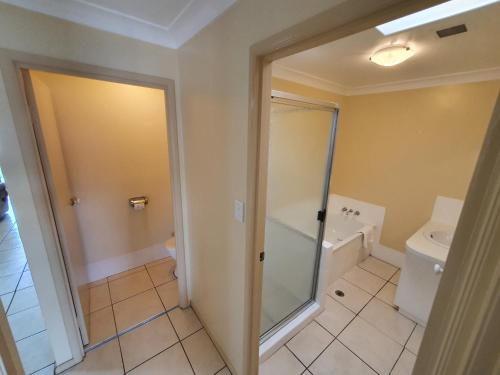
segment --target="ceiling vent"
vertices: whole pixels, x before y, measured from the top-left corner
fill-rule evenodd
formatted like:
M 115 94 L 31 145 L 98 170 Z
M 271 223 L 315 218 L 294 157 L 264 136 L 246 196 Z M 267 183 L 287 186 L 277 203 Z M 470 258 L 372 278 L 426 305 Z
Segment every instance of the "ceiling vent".
M 444 29 L 443 29 L 436 31 L 437 35 L 441 38 L 443 38 L 462 33 L 467 32 L 467 28 L 465 24 L 461 24 L 455 26 Z

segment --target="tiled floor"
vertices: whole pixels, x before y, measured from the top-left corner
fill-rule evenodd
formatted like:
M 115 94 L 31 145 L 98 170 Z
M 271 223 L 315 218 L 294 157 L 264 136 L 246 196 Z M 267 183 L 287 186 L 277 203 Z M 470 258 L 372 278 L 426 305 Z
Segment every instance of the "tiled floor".
M 330 374 L 365 375 L 410 375 L 415 361 L 423 334 L 424 328 L 399 313 L 393 306 L 393 302 L 400 272 L 398 268 L 370 256 L 357 266 L 350 270 L 328 288 L 324 311 L 312 322 L 290 340 L 271 357 L 260 365 L 259 375 L 290 374 L 302 374 L 325 375 Z
M 179 301 L 177 281 L 174 274 L 175 262 L 174 258 L 165 258 L 89 284 L 88 289 L 88 302 L 81 305 L 87 305 L 90 341 L 84 361 L 66 372 L 69 374 L 146 374 L 199 375 L 230 374 L 225 364 L 192 308 L 183 310 L 178 307 Z M 80 295 L 87 295 L 84 290 Z
M 0 223 L 0 297 L 9 322 L 14 339 L 16 343 L 23 367 L 27 374 L 52 374 L 54 370 L 54 357 L 50 347 L 43 317 L 39 305 L 38 300 L 26 259 L 23 247 L 13 215 L 11 211 Z

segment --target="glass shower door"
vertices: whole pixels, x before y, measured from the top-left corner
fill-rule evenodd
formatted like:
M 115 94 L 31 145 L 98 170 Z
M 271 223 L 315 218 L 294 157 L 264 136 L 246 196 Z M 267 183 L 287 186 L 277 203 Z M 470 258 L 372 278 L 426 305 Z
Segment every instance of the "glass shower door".
M 337 112 L 335 108 L 289 99 L 290 95 L 273 92 L 269 138 L 266 220 L 265 225 L 265 259 L 263 269 L 263 281 L 261 323 L 261 339 L 265 339 L 275 330 L 308 305 L 314 299 L 319 265 L 319 259 L 323 234 L 323 224 L 328 195 Z

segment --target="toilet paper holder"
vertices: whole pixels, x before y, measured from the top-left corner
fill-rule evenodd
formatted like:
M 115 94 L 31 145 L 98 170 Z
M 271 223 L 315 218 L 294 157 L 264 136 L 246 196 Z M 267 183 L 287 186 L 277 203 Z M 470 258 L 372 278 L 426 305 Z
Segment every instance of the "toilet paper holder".
M 139 207 L 142 206 L 146 206 L 149 202 L 149 201 L 148 197 L 144 196 L 137 196 L 139 197 L 135 197 L 129 198 L 128 202 L 130 207 L 133 208 Z

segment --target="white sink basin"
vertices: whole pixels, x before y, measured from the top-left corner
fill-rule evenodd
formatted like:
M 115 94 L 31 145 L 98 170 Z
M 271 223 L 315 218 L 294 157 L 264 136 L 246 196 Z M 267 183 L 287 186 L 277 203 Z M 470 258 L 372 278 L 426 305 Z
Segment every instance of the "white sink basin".
M 450 232 L 441 230 L 434 230 L 436 231 L 432 231 L 426 232 L 424 233 L 425 237 L 431 241 L 441 246 L 448 248 L 450 247 L 454 234 L 454 232 Z

